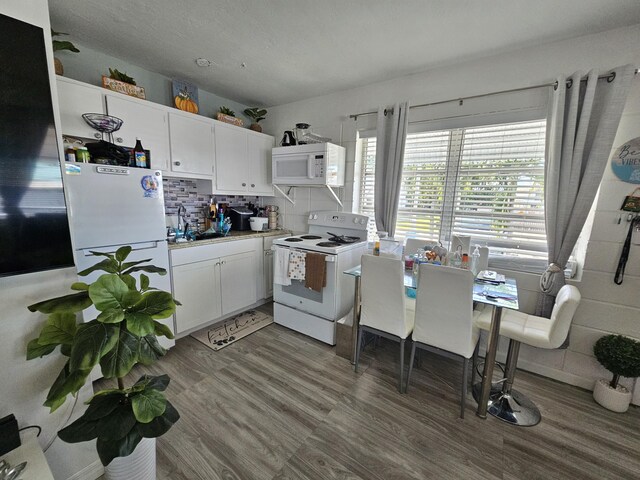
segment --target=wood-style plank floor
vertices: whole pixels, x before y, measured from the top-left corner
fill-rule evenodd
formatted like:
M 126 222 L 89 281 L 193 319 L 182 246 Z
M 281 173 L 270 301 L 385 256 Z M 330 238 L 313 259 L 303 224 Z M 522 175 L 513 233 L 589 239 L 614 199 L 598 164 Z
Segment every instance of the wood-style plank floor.
M 185 480 L 205 479 L 244 480 L 325 479 L 374 480 L 409 479 L 595 479 L 640 479 L 640 409 L 633 406 L 627 414 L 614 414 L 595 404 L 590 392 L 519 371 L 514 385 L 536 402 L 544 418 L 540 425 L 530 428 L 517 428 L 490 417 L 484 421 L 475 416 L 475 401 L 469 396 L 464 420 L 458 418 L 458 393 L 461 364 L 428 353 L 423 356 L 421 368 L 415 369 L 408 393 L 401 396 L 396 389 L 397 345 L 389 342 L 365 350 L 358 375 L 347 360 L 335 356 L 333 348 L 274 324 L 216 353 L 189 336 L 180 340 L 161 362 L 150 368 L 138 368 L 132 378 L 144 372 L 169 374 L 172 380 L 167 394 L 182 416 L 179 422 L 158 441 L 158 479 Z

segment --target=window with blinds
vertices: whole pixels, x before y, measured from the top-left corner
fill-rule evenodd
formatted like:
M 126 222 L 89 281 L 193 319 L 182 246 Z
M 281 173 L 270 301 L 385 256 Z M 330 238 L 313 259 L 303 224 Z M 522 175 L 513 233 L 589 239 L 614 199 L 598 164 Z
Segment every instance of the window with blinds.
M 396 237 L 415 237 L 447 244 L 452 234 L 471 235 L 473 244 L 487 245 L 490 249 L 492 265 L 507 267 L 510 262 L 518 261 L 518 268 L 525 268 L 527 264 L 544 266 L 546 262 L 546 241 L 544 219 L 543 186 L 546 121 L 534 121 L 411 134 L 407 136 L 396 231 Z M 373 209 L 376 138 L 363 139 L 360 196 L 360 212 L 373 218 Z M 375 225 L 373 221 L 370 225 L 370 234 L 375 233 Z

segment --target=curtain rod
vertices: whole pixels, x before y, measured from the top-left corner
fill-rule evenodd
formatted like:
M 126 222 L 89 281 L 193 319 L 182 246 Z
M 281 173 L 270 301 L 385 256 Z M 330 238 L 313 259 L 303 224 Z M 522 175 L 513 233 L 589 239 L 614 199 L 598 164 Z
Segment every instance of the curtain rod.
M 532 86 L 505 90 L 488 93 L 456 98 L 434 102 L 416 105 L 411 105 L 409 109 L 427 107 L 454 102 L 458 102 L 461 106 L 464 100 L 476 99 L 501 94 L 511 93 L 547 87 L 553 87 L 555 91 L 558 87 L 558 81 Z M 360 116 L 376 115 L 378 111 L 372 111 L 349 115 L 349 118 L 353 118 L 355 121 Z M 609 83 L 613 81 L 616 75 L 614 72 L 598 76 L 599 79 L 606 78 Z M 566 81 L 567 88 L 571 88 L 573 81 L 570 79 Z M 389 110 L 392 114 L 394 109 L 385 109 L 384 114 L 386 115 Z M 586 77 L 581 80 L 581 82 L 588 81 Z M 634 73 L 638 74 L 640 69 L 636 69 Z

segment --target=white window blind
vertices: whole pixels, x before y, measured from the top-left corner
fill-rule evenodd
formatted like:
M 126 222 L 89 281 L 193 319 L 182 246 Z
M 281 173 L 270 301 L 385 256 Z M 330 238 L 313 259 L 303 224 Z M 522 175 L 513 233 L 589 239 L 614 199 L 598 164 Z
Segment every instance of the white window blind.
M 546 265 L 546 241 L 544 221 L 543 184 L 546 121 L 542 120 L 478 127 L 409 134 L 407 138 L 396 230 L 396 237 L 416 237 L 431 241 L 441 241 L 446 246 L 452 233 L 472 236 L 472 243 L 489 246 L 493 266 L 509 267 L 509 263 L 517 262 L 520 269 L 538 270 Z M 360 212 L 374 218 L 373 204 L 375 157 L 375 138 L 363 139 L 360 198 Z M 370 234 L 376 232 L 373 221 L 370 225 Z

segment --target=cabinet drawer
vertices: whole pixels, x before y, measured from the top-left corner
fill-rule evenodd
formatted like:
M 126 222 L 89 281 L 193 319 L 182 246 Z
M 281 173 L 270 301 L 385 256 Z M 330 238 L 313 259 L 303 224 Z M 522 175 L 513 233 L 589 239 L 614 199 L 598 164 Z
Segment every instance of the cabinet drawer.
M 217 244 L 199 245 L 181 249 L 171 250 L 171 258 L 173 266 L 186 264 L 204 261 L 224 256 L 260 250 L 262 246 L 262 238 L 253 238 L 249 239 L 228 241 Z

